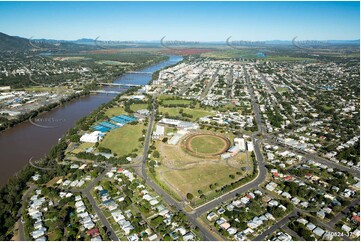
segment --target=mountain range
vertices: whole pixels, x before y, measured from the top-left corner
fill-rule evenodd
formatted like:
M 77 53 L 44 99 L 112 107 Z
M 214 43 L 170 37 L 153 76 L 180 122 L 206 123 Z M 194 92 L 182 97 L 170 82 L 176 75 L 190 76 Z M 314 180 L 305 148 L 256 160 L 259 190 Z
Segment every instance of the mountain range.
M 107 41 L 89 38 L 83 38 L 76 40 L 65 40 L 43 39 L 29 39 L 21 37 L 15 36 L 11 36 L 0 32 L 0 50 L 18 50 L 43 49 L 51 49 L 57 46 L 61 46 L 68 49 L 92 49 L 96 48 L 103 43 L 112 44 L 114 47 L 119 46 L 124 46 L 124 43 L 121 43 L 121 40 L 117 45 L 117 41 Z M 319 41 L 319 43 L 326 43 L 334 45 L 360 45 L 360 39 L 356 40 L 333 40 Z M 140 40 L 136 41 L 132 41 L 131 43 L 139 45 L 152 45 L 152 47 L 161 47 L 160 40 Z M 291 45 L 293 44 L 292 40 L 269 40 L 267 41 L 262 41 L 263 44 L 268 45 Z M 226 45 L 226 40 L 224 41 L 220 41 L 198 42 L 198 44 L 202 44 L 203 47 L 208 44 L 211 45 Z M 229 43 L 237 44 L 240 40 L 233 39 L 229 39 Z M 306 40 L 310 43 L 317 43 L 317 40 Z M 188 43 L 184 41 L 184 45 L 193 45 Z M 303 43 L 302 40 L 295 40 L 299 43 Z M 169 41 L 174 41 L 172 40 L 166 40 Z

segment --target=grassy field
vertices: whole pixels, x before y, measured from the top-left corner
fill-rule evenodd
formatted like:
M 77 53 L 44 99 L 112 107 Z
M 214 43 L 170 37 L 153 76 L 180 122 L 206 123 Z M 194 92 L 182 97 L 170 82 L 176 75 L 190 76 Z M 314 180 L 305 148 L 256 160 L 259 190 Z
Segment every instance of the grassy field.
M 257 57 L 254 55 L 258 52 L 256 50 L 252 50 L 248 49 L 244 48 L 246 49 L 234 50 L 236 49 L 228 50 L 219 50 L 211 52 L 203 53 L 201 55 L 202 57 L 206 57 L 223 59 L 236 58 L 240 58 L 241 56 L 244 58 L 253 58 Z
M 217 195 L 215 191 L 225 185 L 237 181 L 246 175 L 246 173 L 252 172 L 252 163 L 250 159 L 247 159 L 246 153 L 240 153 L 227 161 L 216 157 L 211 159 L 207 158 L 198 157 L 188 154 L 180 145 L 170 145 L 160 141 L 155 144 L 162 157 L 155 159 L 161 162 L 161 164 L 156 170 L 156 179 L 161 186 L 172 192 L 170 192 L 175 198 L 180 197 L 185 197 L 187 193 L 192 193 L 194 196 L 193 202 L 200 203 L 204 200 L 200 198 L 199 190 L 209 198 L 212 198 Z M 232 135 L 228 134 L 224 134 L 224 135 L 232 140 Z M 202 140 L 199 140 L 195 143 L 202 143 Z M 172 194 L 178 194 L 175 196 Z
M 240 175 L 235 174 L 237 171 L 240 172 L 240 170 L 228 165 L 225 161 L 221 161 L 217 163 L 211 162 L 206 162 L 197 164 L 183 170 L 173 170 L 169 169 L 166 171 L 164 171 L 159 175 L 161 179 L 165 179 L 165 183 L 172 189 L 176 189 L 182 196 L 186 196 L 187 193 L 192 193 L 195 197 L 194 201 L 199 200 L 199 195 L 198 191 L 201 190 L 203 194 L 207 196 L 211 196 L 215 189 L 235 181 L 243 177 L 244 173 L 242 170 Z M 234 179 L 230 177 L 231 174 L 234 175 Z M 215 187 L 210 188 L 211 183 Z
M 74 149 L 72 152 L 72 153 L 77 154 L 81 152 L 85 152 L 86 149 L 94 146 L 94 144 L 92 143 L 81 143 L 78 148 Z
M 117 61 L 97 61 L 96 63 L 100 64 L 113 65 L 134 65 L 134 63 L 121 62 Z
M 302 61 L 313 61 L 315 60 L 310 58 L 296 57 L 290 56 L 289 57 L 287 53 L 280 53 L 269 55 L 265 57 L 258 57 L 257 54 L 260 51 L 257 49 L 251 49 L 246 48 L 242 49 L 222 50 L 213 51 L 213 52 L 202 53 L 201 56 L 203 57 L 207 57 L 221 59 L 240 58 L 253 59 L 257 59 L 261 61 L 297 61 L 295 62 Z
M 192 101 L 190 100 L 186 100 L 181 99 L 177 100 L 164 100 L 163 99 L 162 104 L 167 105 L 179 105 L 177 104 L 188 105 L 192 103 Z
M 277 86 L 276 91 L 280 93 L 287 92 L 288 92 L 288 88 L 282 87 L 278 87 Z
M 23 90 L 31 92 L 57 92 L 57 93 L 61 92 L 65 92 L 69 90 L 68 88 L 63 86 L 61 87 L 49 87 L 35 86 L 31 86 L 33 87 L 20 88 L 15 90 Z
M 132 104 L 130 107 L 131 110 L 134 111 L 140 110 L 142 109 L 146 109 L 148 108 L 148 104 Z
M 162 94 L 158 96 L 158 100 L 165 100 L 175 98 L 173 97 L 175 96 L 166 94 Z
M 105 111 L 105 115 L 109 117 L 109 118 L 115 116 L 123 114 L 127 114 L 124 110 L 124 108 L 122 107 L 115 107 L 108 109 Z
M 189 114 L 193 116 L 191 119 L 191 120 L 195 121 L 202 117 L 210 115 L 212 115 L 215 113 L 201 109 L 193 108 L 195 109 L 176 107 L 178 108 L 173 108 L 159 107 L 159 112 L 164 114 L 167 113 L 171 116 L 176 116 L 180 115 L 180 110 L 183 109 L 183 112 L 187 114 Z
M 196 136 L 191 138 L 190 143 L 190 147 L 193 151 L 197 153 L 210 154 L 218 153 L 222 151 L 225 147 L 226 144 L 224 140 L 219 137 L 210 135 L 199 135 L 201 136 Z
M 145 127 L 141 124 L 133 125 L 127 124 L 122 127 L 114 130 L 113 130 L 107 134 L 103 140 L 100 144 L 103 147 L 111 149 L 113 153 L 115 153 L 119 156 L 126 155 L 132 152 L 133 149 L 139 149 L 140 142 L 138 140 L 142 135 L 142 129 Z

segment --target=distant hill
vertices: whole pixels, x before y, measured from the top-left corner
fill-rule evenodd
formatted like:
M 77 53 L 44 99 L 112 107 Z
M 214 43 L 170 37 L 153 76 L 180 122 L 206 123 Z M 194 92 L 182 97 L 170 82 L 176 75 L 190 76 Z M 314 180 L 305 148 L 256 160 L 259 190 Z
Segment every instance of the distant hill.
M 67 40 L 41 39 L 28 39 L 20 37 L 14 36 L 10 36 L 6 34 L 0 32 L 0 51 L 9 50 L 34 50 L 38 49 L 52 51 L 74 51 L 89 50 L 98 49 L 100 44 L 100 46 L 110 44 L 108 45 L 114 48 L 123 48 L 127 46 L 127 45 L 120 42 L 117 45 L 117 41 L 111 41 L 108 43 L 108 41 L 92 39 L 93 38 L 83 38 L 76 40 Z M 133 41 L 132 48 L 141 47 L 152 47 L 159 48 L 161 47 L 160 40 L 151 40 L 147 41 L 143 40 Z M 323 43 L 327 43 L 334 46 L 351 45 L 359 45 L 361 40 L 332 40 L 320 41 Z M 262 41 L 264 45 L 277 46 L 290 46 L 293 44 L 292 40 L 268 40 L 266 41 Z M 205 41 L 203 42 L 198 42 L 204 46 L 210 45 L 213 46 L 226 46 L 226 41 Z M 317 43 L 317 40 L 308 40 L 309 44 L 313 42 Z M 297 39 L 296 42 L 297 43 L 303 44 L 303 41 Z M 231 39 L 231 41 L 237 41 L 232 39 Z
M 6 34 L 0 32 L 0 51 L 17 50 L 26 51 L 24 50 L 56 51 L 54 52 L 61 51 L 75 51 L 88 50 L 92 50 L 98 48 L 94 44 L 92 46 L 88 43 L 94 43 L 94 40 L 88 39 L 83 39 L 75 41 L 58 40 L 48 39 L 28 39 L 16 36 L 10 36 Z
M 5 34 L 0 32 L 0 50 L 26 50 L 31 48 L 31 46 L 28 39 L 19 37 L 11 36 Z

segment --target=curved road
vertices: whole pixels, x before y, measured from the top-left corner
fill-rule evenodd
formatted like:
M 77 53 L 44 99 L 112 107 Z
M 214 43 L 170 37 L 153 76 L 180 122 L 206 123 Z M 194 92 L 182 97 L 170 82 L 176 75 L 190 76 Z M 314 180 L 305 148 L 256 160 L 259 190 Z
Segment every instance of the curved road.
M 186 215 L 188 219 L 191 223 L 199 228 L 204 240 L 214 241 L 218 240 L 209 229 L 200 223 L 197 219 L 202 214 L 227 201 L 231 199 L 238 193 L 243 193 L 253 188 L 257 188 L 259 184 L 265 180 L 267 173 L 264 160 L 261 153 L 259 146 L 259 140 L 255 138 L 255 135 L 251 136 L 254 143 L 255 152 L 258 165 L 258 173 L 257 178 L 245 185 L 215 199 L 203 205 L 196 208 L 192 213 L 185 211 L 183 202 L 179 202 L 174 199 L 157 184 L 150 179 L 149 178 L 146 172 L 146 164 L 151 136 L 154 119 L 155 111 L 155 101 L 153 101 L 153 106 L 149 122 L 149 125 L 146 137 L 144 146 L 144 150 L 142 162 L 141 172 L 137 171 L 140 176 L 145 180 L 147 184 L 154 189 L 157 193 L 159 195 L 170 205 L 175 206 L 179 210 L 183 211 Z

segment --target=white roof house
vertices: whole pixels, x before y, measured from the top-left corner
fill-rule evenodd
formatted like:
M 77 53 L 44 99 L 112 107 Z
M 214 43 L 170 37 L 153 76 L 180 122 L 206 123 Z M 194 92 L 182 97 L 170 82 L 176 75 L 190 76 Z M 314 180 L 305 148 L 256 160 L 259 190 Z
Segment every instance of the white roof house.
M 165 131 L 165 127 L 160 125 L 156 125 L 156 129 L 154 133 L 153 132 L 153 137 L 154 139 L 158 139 L 162 137 L 163 136 L 164 136 Z
M 238 147 L 241 152 L 244 151 L 245 151 L 246 147 L 244 138 L 235 138 L 234 141 L 235 145 Z
M 87 133 L 82 136 L 81 135 L 80 141 L 83 142 L 95 143 L 99 141 L 103 138 L 104 134 L 102 132 L 98 131 L 95 131 L 91 133 Z
M 248 151 L 254 151 L 254 148 L 253 143 L 254 142 L 251 141 L 247 142 L 247 147 Z

